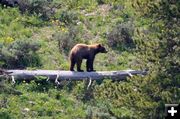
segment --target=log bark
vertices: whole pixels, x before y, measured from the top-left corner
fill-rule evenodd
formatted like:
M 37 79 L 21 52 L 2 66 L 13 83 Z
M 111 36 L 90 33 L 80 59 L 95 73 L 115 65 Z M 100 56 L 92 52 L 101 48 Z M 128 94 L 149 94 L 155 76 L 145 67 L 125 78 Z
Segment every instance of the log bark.
M 117 80 L 122 80 L 127 78 L 128 77 L 132 77 L 134 75 L 146 75 L 147 73 L 146 71 L 130 70 L 112 71 L 106 71 L 88 72 L 78 72 L 72 71 L 54 70 L 6 70 L 5 72 L 10 76 L 16 80 L 26 80 L 24 81 L 32 80 L 36 79 L 38 76 L 42 76 L 47 77 L 48 80 L 53 81 L 70 80 L 74 81 L 81 80 L 89 79 L 94 80 L 108 79 Z

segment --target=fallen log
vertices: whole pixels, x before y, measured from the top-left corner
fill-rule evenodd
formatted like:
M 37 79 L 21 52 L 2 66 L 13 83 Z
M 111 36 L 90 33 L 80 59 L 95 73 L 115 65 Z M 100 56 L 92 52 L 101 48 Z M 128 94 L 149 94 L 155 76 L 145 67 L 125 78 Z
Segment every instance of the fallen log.
M 130 70 L 112 71 L 106 71 L 88 72 L 80 72 L 72 71 L 54 70 L 7 70 L 3 72 L 5 72 L 10 76 L 11 76 L 13 81 L 15 82 L 15 80 L 21 81 L 22 80 L 28 81 L 33 80 L 39 77 L 40 76 L 47 77 L 47 80 L 53 81 L 57 82 L 63 80 L 70 80 L 74 81 L 87 79 L 96 80 L 106 79 L 117 80 L 122 80 L 127 78 L 128 77 L 132 77 L 134 75 L 146 75 L 147 73 L 146 71 Z

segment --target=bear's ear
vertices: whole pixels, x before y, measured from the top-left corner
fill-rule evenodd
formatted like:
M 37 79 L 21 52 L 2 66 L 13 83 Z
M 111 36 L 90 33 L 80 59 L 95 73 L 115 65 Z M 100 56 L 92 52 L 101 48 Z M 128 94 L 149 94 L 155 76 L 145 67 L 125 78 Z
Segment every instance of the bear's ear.
M 99 49 L 101 46 L 102 48 L 101 44 L 98 44 Z

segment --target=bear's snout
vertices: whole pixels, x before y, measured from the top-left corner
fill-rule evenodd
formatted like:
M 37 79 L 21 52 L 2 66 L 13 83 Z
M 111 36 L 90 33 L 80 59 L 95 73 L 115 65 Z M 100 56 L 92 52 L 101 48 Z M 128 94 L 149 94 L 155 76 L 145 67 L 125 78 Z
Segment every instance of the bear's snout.
M 108 52 L 103 46 L 102 49 L 99 51 L 102 53 L 107 53 Z
M 101 53 L 107 53 L 109 51 L 105 50 Z

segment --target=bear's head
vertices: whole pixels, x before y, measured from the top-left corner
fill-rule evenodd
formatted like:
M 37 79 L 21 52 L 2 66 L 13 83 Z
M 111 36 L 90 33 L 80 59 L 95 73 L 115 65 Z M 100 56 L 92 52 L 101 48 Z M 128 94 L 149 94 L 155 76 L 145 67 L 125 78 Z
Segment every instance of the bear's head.
M 107 51 L 104 46 L 100 45 L 102 44 L 97 44 L 98 52 L 103 53 L 107 53 Z

